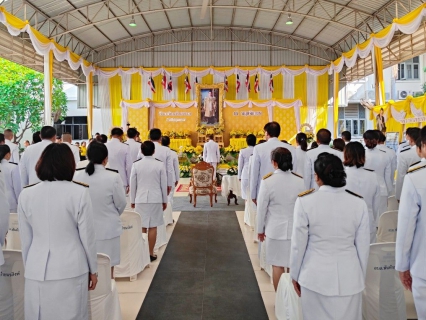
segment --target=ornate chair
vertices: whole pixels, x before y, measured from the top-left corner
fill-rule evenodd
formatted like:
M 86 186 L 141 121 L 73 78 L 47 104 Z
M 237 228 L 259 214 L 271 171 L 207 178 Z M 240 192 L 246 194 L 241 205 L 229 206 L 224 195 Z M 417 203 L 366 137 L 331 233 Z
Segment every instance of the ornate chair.
M 214 168 L 209 164 L 203 161 L 195 165 L 192 169 L 192 173 L 189 190 L 190 202 L 192 204 L 192 197 L 194 197 L 194 207 L 196 207 L 196 202 L 197 196 L 210 196 L 210 202 L 211 208 L 213 205 L 213 196 L 215 196 L 215 201 L 217 204 L 217 192 L 216 185 L 214 177 Z

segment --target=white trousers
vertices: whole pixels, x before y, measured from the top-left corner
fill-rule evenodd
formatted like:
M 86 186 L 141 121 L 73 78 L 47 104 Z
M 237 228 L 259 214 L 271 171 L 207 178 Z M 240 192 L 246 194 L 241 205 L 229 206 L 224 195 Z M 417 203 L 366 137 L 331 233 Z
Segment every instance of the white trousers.
M 216 180 L 216 174 L 217 162 L 207 162 L 214 167 L 214 173 L 213 180 Z
M 412 291 L 414 299 L 415 306 L 418 318 L 418 320 L 426 320 L 426 280 L 420 278 L 414 277 L 412 277 Z

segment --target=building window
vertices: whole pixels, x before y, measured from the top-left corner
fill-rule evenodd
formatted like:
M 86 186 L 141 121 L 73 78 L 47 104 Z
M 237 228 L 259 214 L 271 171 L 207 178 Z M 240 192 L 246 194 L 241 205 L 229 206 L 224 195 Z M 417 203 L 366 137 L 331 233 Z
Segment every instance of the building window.
M 57 131 L 57 135 L 59 136 L 66 132 L 71 134 L 73 140 L 84 140 L 88 139 L 87 122 L 87 116 L 77 116 L 75 117 L 67 117 L 62 121 L 58 121 L 58 123 L 55 123 L 54 126 Z
M 366 129 L 366 113 L 364 107 L 358 104 L 349 103 L 347 107 L 339 107 L 339 114 L 338 133 L 339 137 L 343 131 L 349 131 L 355 137 L 362 137 L 362 136 Z
M 398 76 L 397 80 L 417 80 L 421 77 L 419 72 L 420 68 L 420 64 L 419 57 L 415 57 L 413 58 L 408 60 L 402 63 L 398 64 Z

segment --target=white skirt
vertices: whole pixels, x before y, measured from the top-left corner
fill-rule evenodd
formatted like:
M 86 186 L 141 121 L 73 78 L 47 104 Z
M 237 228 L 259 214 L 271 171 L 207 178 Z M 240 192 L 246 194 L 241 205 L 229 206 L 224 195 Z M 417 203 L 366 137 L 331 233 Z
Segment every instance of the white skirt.
M 305 320 L 362 320 L 362 292 L 354 295 L 344 296 L 325 296 L 310 290 L 302 286 L 301 291 L 301 299 L 303 318 Z
M 247 179 L 241 179 L 241 195 L 242 199 L 247 200 L 248 196 L 249 180 Z
M 142 228 L 150 228 L 157 227 L 164 224 L 163 212 L 162 203 L 135 203 L 135 211 L 140 214 L 142 222 Z
M 291 240 L 279 240 L 273 239 L 266 237 L 265 243 L 266 257 L 266 263 L 270 265 L 282 267 L 290 267 L 290 258 L 291 244 Z
M 84 274 L 80 276 L 68 279 L 58 280 L 37 281 L 29 279 L 25 279 L 25 320 L 31 320 L 57 319 L 66 320 L 84 320 L 88 319 L 88 274 Z
M 105 254 L 109 256 L 111 261 L 111 266 L 115 266 L 120 264 L 120 236 L 111 239 L 99 240 L 96 241 L 96 245 L 97 253 L 101 253 Z

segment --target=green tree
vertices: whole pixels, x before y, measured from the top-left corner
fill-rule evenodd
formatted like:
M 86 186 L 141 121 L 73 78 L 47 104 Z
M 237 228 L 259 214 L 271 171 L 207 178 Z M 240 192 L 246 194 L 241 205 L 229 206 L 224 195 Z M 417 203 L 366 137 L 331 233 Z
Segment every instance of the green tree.
M 0 129 L 10 128 L 16 133 L 15 142 L 19 143 L 27 129 L 36 132 L 41 128 L 44 115 L 44 75 L 38 72 L 5 59 L 0 58 Z M 67 100 L 65 92 L 63 90 L 63 81 L 54 78 L 53 83 L 52 114 L 59 111 L 62 116 L 66 115 L 67 109 Z

